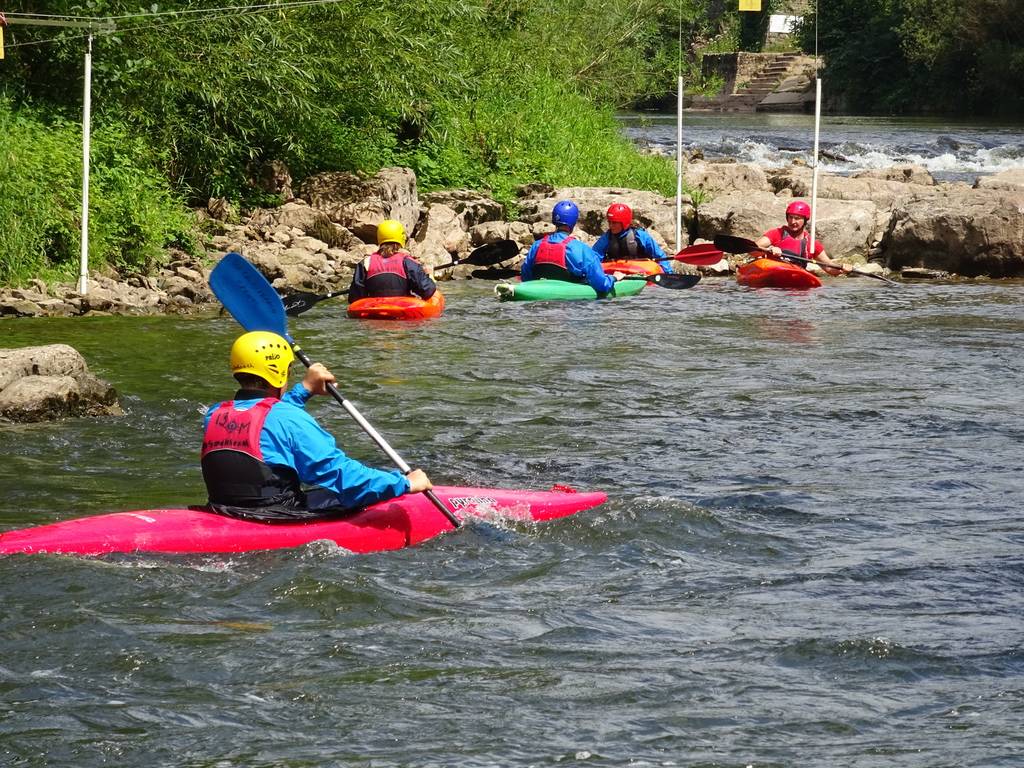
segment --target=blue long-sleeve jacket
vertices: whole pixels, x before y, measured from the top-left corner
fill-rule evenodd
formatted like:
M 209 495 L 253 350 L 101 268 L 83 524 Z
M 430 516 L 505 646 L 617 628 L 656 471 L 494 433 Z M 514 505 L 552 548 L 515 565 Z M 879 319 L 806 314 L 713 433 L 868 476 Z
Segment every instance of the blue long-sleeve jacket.
M 260 435 L 260 445 L 264 462 L 270 465 L 281 465 L 294 469 L 302 483 L 322 487 L 336 495 L 340 506 L 348 508 L 358 508 L 407 493 L 410 489 L 409 481 L 401 473 L 375 469 L 348 457 L 337 445 L 334 438 L 321 427 L 305 410 L 305 405 L 312 395 L 299 382 L 269 410 Z M 263 395 L 255 394 L 252 400 L 235 399 L 236 409 L 246 410 L 261 400 Z M 204 429 L 215 410 L 216 405 L 208 410 L 204 420 Z
M 600 258 L 591 247 L 578 240 L 574 240 L 566 247 L 566 267 L 570 273 L 590 285 L 598 294 L 606 294 L 614 288 L 615 281 L 613 277 L 603 272 Z M 533 273 L 534 261 L 542 240 L 537 240 L 531 247 L 522 266 L 521 280 L 525 282 L 534 279 Z M 557 231 L 550 236 L 550 243 L 560 243 L 571 235 L 562 231 Z
M 664 273 L 673 273 L 671 261 L 650 234 L 643 228 L 635 227 L 634 230 L 639 258 L 657 260 Z M 613 236 L 610 231 L 605 231 L 592 248 L 603 261 L 608 252 L 610 240 Z M 630 229 L 625 229 L 618 235 L 619 239 L 625 239 Z

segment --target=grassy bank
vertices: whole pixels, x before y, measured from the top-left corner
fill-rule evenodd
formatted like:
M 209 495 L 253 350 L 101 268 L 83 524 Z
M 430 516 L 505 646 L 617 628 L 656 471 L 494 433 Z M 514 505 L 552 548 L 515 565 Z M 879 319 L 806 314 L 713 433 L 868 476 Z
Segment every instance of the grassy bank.
M 34 276 L 47 280 L 65 279 L 77 273 L 81 244 L 81 128 L 58 118 L 44 119 L 37 110 L 13 110 L 9 104 L 0 103 L 0 195 L 0 285 L 19 284 Z M 142 139 L 133 136 L 123 124 L 100 125 L 93 136 L 92 168 L 90 188 L 90 264 L 96 267 L 108 264 L 122 270 L 145 273 L 164 258 L 166 245 L 195 248 L 191 215 L 159 169 L 154 152 Z

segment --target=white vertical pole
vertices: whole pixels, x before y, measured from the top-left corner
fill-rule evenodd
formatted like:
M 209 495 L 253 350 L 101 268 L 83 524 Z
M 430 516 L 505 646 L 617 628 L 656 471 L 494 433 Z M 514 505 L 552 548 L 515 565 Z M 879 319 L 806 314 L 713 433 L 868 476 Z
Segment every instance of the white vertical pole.
M 680 74 L 678 78 L 677 92 L 677 170 L 676 213 L 675 242 L 677 251 L 682 248 L 681 238 L 682 234 L 682 193 L 683 171 L 682 127 L 683 111 L 683 78 Z
M 810 255 L 813 259 L 813 252 L 817 217 L 816 212 L 816 205 L 818 181 L 818 168 L 820 127 L 822 91 L 821 80 L 819 76 L 816 80 L 815 117 L 812 187 L 811 205 L 810 250 Z
M 91 99 L 91 58 L 93 35 L 89 34 L 88 39 L 87 50 L 85 55 L 84 74 L 83 138 L 82 206 L 81 225 L 81 246 L 80 269 L 78 293 L 86 296 L 88 289 L 88 256 L 89 234 L 89 185 L 90 163 Z

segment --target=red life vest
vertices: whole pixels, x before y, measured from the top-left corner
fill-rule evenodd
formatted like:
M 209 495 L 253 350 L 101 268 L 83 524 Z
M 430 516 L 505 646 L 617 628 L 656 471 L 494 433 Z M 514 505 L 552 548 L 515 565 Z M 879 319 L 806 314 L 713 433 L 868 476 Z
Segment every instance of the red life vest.
M 269 411 L 280 401 L 268 396 L 245 410 L 237 409 L 235 401 L 227 401 L 216 407 L 207 424 L 201 450 L 201 465 L 211 507 L 222 513 L 259 519 L 287 519 L 293 516 L 286 512 L 306 507 L 306 499 L 296 472 L 290 467 L 269 465 L 263 461 L 260 436 Z M 261 509 L 261 514 L 248 514 L 253 509 Z
M 366 272 L 365 285 L 367 296 L 378 297 L 401 296 L 411 295 L 410 284 L 405 265 L 406 252 L 398 252 L 385 258 L 378 251 L 369 257 L 369 262 Z
M 261 400 L 247 410 L 237 410 L 234 400 L 222 403 L 216 408 L 207 425 L 201 449 L 201 458 L 205 458 L 211 452 L 221 450 L 241 451 L 261 462 L 263 457 L 260 445 L 260 433 L 269 412 L 278 399 L 269 397 Z
M 535 255 L 533 273 L 535 278 L 551 279 L 574 282 L 579 282 L 580 278 L 569 272 L 566 260 L 567 247 L 575 238 L 571 235 L 557 243 L 552 243 L 550 239 L 551 235 L 547 235 L 542 240 Z
M 814 258 L 824 250 L 820 242 L 815 241 L 814 248 L 810 248 L 810 235 L 808 230 L 804 229 L 798 237 L 794 237 L 786 226 L 767 232 L 770 242 L 785 251 L 789 251 L 798 255 L 803 258 Z

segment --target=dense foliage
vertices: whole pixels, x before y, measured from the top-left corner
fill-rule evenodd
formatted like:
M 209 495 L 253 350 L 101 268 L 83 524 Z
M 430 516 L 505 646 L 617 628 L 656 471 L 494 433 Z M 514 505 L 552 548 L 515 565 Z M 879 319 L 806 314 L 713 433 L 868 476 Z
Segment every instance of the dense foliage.
M 76 273 L 80 250 L 81 128 L 60 120 L 45 121 L 32 110 L 13 111 L 0 101 L 0 253 L 0 285 L 32 277 L 53 278 Z M 190 216 L 180 200 L 174 199 L 160 170 L 149 160 L 153 151 L 121 124 L 111 122 L 98 130 L 93 138 L 93 173 L 90 186 L 90 259 L 96 264 L 106 263 L 142 272 L 163 258 L 163 246 L 174 243 L 191 247 Z
M 825 75 L 832 91 L 840 94 L 844 109 L 855 112 L 911 113 L 920 111 L 978 115 L 1024 115 L 1024 11 L 1019 0 L 833 0 L 819 5 L 819 18 L 807 17 L 802 27 L 803 48 L 813 52 L 816 21 L 819 49 L 825 58 Z
M 673 91 L 678 66 L 695 67 L 693 52 L 677 57 L 677 32 L 699 30 L 705 15 L 698 0 L 583 0 L 567 6 L 536 0 L 346 0 L 317 4 L 283 1 L 250 11 L 204 0 L 173 0 L 141 9 L 133 0 L 25 0 L 6 4 L 5 11 L 115 18 L 117 32 L 95 36 L 93 59 L 93 119 L 98 130 L 121 125 L 143 168 L 159 167 L 171 188 L 190 202 L 203 202 L 212 195 L 263 203 L 251 182 L 265 162 L 283 159 L 297 179 L 323 169 L 374 170 L 392 163 L 413 166 L 424 188 L 455 186 L 487 187 L 506 200 L 517 183 L 608 184 L 674 191 L 673 165 L 662 158 L 641 157 L 619 133 L 613 111 L 649 94 Z M 8 29 L 8 58 L 0 64 L 1 97 L 21 111 L 29 104 L 60 128 L 48 138 L 70 159 L 77 145 L 72 126 L 81 114 L 83 31 L 17 26 Z M 72 226 L 67 224 L 68 238 L 23 244 L 17 253 L 46 253 L 51 263 L 70 261 Z M 63 198 L 75 199 L 72 162 L 59 184 Z M 17 183 L 31 187 L 39 180 L 22 176 Z M 16 211 L 0 200 L 0 215 Z

